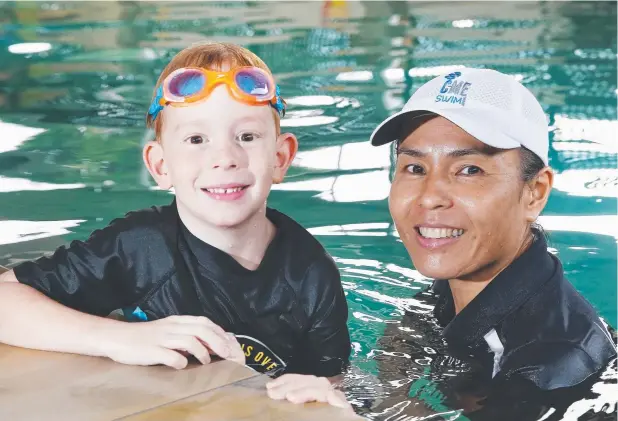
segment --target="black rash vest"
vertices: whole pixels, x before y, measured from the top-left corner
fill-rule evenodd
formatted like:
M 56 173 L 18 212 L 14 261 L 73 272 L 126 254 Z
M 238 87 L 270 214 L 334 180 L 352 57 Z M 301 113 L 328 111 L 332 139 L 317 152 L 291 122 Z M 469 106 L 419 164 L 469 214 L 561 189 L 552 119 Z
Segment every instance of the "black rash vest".
M 293 373 L 330 377 L 341 373 L 348 367 L 351 345 L 347 325 L 348 309 L 338 270 L 332 258 L 315 238 L 289 217 L 271 208 L 267 208 L 267 216 L 278 229 L 257 270 L 248 270 L 227 254 L 193 236 L 179 219 L 175 199 L 171 204 L 132 212 L 93 232 L 86 241 L 74 241 L 57 249 L 52 255 L 15 266 L 14 272 L 19 282 L 30 286 L 63 305 L 85 313 L 106 316 L 119 309 L 142 320 L 154 320 L 173 315 L 205 316 L 224 329 L 236 335 L 245 353 L 247 366 L 274 375 Z
M 433 290 L 439 297 L 433 313 L 444 328 L 443 335 L 453 355 L 464 360 L 473 360 L 484 367 L 490 377 L 503 379 L 517 377 L 527 380 L 542 390 L 552 390 L 578 385 L 604 368 L 609 361 L 616 357 L 616 347 L 608 330 L 590 303 L 582 297 L 565 277 L 562 265 L 558 258 L 547 251 L 547 243 L 542 233 L 535 229 L 535 239 L 532 245 L 493 280 L 457 315 L 448 281 L 442 280 L 434 281 Z

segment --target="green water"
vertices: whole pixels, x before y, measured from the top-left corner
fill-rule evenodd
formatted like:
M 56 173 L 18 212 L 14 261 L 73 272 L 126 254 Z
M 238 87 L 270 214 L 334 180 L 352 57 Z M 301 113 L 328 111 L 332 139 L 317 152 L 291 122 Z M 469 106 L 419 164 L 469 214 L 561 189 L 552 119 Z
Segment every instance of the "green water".
M 540 221 L 550 235 L 551 245 L 562 260 L 568 277 L 611 325 L 616 326 L 618 153 L 616 108 L 616 2 L 330 2 L 326 1 L 298 2 L 163 3 L 162 2 L 0 2 L 0 265 L 13 266 L 24 259 L 35 258 L 73 239 L 81 238 L 131 209 L 170 202 L 171 194 L 155 190 L 140 158 L 145 116 L 155 79 L 172 55 L 192 42 L 203 40 L 233 41 L 249 48 L 262 57 L 272 69 L 290 106 L 283 127 L 298 134 L 301 149 L 286 181 L 270 194 L 269 204 L 289 214 L 312 231 L 338 261 L 349 300 L 356 384 L 375 381 L 379 359 L 388 358 L 398 369 L 411 364 L 420 369 L 412 377 L 431 384 L 431 376 L 403 355 L 386 352 L 378 342 L 387 328 L 398 324 L 406 308 L 424 315 L 428 311 L 423 301 L 414 297 L 428 282 L 414 270 L 396 234 L 386 205 L 392 161 L 388 148 L 371 148 L 366 140 L 380 120 L 398 110 L 417 87 L 452 66 L 490 67 L 516 76 L 537 95 L 554 125 L 549 164 L 556 170 L 555 189 Z M 428 403 L 432 414 L 458 409 L 442 407 L 440 393 L 394 377 L 373 388 L 372 396 L 396 396 L 399 389 Z

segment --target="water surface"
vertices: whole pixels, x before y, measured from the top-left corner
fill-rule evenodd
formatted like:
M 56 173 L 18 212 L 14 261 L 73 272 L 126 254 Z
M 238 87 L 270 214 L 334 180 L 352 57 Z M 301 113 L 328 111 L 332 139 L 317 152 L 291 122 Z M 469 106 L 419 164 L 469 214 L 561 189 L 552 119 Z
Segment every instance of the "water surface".
M 260 55 L 272 68 L 290 107 L 282 126 L 298 135 L 301 149 L 286 181 L 272 192 L 269 204 L 294 217 L 318 237 L 338 262 L 349 302 L 354 369 L 348 377 L 349 395 L 360 413 L 379 420 L 463 419 L 460 407 L 450 407 L 438 387 L 445 377 L 461 369 L 456 361 L 447 362 L 443 371 L 428 369 L 439 354 L 439 334 L 431 319 L 431 302 L 421 293 L 431 282 L 414 270 L 392 224 L 387 205 L 393 159 L 389 147 L 371 148 L 367 138 L 382 119 L 400 109 L 414 90 L 434 76 L 462 66 L 490 67 L 515 76 L 538 96 L 553 125 L 549 164 L 556 170 L 555 188 L 540 221 L 548 232 L 552 249 L 562 260 L 567 276 L 611 325 L 616 327 L 618 150 L 616 108 L 616 4 L 611 2 L 353 2 L 337 1 L 289 2 L 1 2 L 0 12 L 0 264 L 12 266 L 25 259 L 33 259 L 73 239 L 81 239 L 129 210 L 170 202 L 170 193 L 156 190 L 140 159 L 144 135 L 144 117 L 158 73 L 175 53 L 192 42 L 207 40 L 236 41 Z M 588 410 L 608 396 L 603 386 L 615 386 L 615 364 L 588 398 L 574 404 L 564 416 L 555 413 L 546 419 L 594 419 Z M 393 345 L 404 336 L 420 345 L 409 352 L 393 351 Z M 405 312 L 416 314 L 416 328 L 405 325 Z M 615 409 L 615 397 L 603 408 Z

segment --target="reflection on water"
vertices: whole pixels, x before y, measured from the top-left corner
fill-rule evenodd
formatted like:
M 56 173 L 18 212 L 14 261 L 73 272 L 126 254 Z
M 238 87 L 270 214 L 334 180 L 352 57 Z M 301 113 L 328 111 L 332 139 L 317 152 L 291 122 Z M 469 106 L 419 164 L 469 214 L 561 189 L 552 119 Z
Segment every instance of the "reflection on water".
M 551 251 L 561 256 L 567 276 L 612 326 L 616 326 L 616 281 L 618 161 L 616 106 L 616 5 L 611 2 L 351 2 L 334 0 L 306 2 L 165 3 L 161 2 L 0 2 L 0 193 L 0 264 L 9 266 L 39 256 L 72 239 L 81 238 L 129 210 L 168 202 L 171 194 L 156 190 L 141 162 L 140 149 L 145 137 L 143 119 L 157 74 L 176 51 L 197 40 L 235 41 L 252 49 L 271 66 L 290 107 L 282 126 L 298 135 L 301 149 L 287 179 L 273 191 L 269 203 L 296 218 L 322 241 L 339 264 L 349 303 L 354 367 L 348 376 L 349 394 L 359 413 L 382 420 L 464 419 L 470 402 L 449 396 L 450 385 L 467 370 L 463 364 L 442 354 L 443 345 L 431 315 L 432 301 L 424 292 L 430 282 L 413 269 L 386 208 L 394 157 L 388 147 L 371 148 L 366 141 L 380 120 L 401 108 L 414 90 L 433 76 L 466 66 L 490 66 L 519 79 L 538 96 L 552 123 L 550 163 L 556 171 L 555 188 L 541 221 L 550 235 Z M 616 363 L 575 402 L 549 407 L 529 419 L 614 419 L 616 412 Z

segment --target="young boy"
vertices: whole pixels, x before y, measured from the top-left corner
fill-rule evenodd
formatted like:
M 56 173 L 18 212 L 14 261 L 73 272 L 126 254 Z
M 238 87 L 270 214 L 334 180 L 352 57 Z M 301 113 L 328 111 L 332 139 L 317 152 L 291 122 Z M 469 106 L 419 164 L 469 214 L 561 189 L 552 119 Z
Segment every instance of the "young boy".
M 156 137 L 143 148 L 143 161 L 161 190 L 175 189 L 175 197 L 171 204 L 133 212 L 92 233 L 86 241 L 76 241 L 57 250 L 52 256 L 21 264 L 0 277 L 0 342 L 22 347 L 108 357 L 121 363 L 142 365 L 163 364 L 179 369 L 187 366 L 189 353 L 203 363 L 209 363 L 211 354 L 246 364 L 259 371 L 282 376 L 267 385 L 271 398 L 302 402 L 316 400 L 350 408 L 340 392 L 336 392 L 330 383 L 347 367 L 351 348 L 347 325 L 347 305 L 336 264 L 314 237 L 287 216 L 265 205 L 272 183 L 281 183 L 298 149 L 295 135 L 280 132 L 280 118 L 286 108 L 267 66 L 256 55 L 237 45 L 214 43 L 189 47 L 175 56 L 161 74 L 147 120 Z M 141 320 L 138 324 L 105 317 L 119 308 Z

